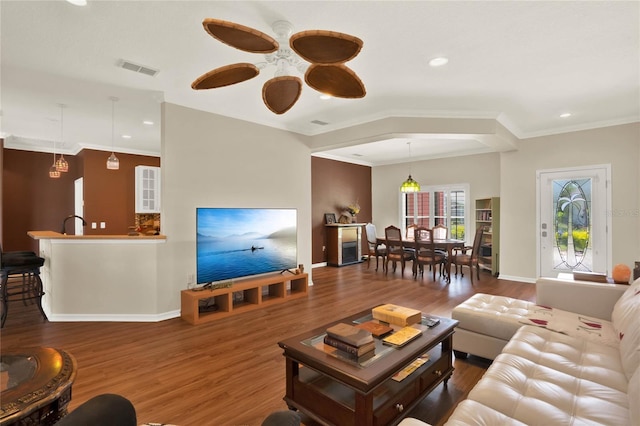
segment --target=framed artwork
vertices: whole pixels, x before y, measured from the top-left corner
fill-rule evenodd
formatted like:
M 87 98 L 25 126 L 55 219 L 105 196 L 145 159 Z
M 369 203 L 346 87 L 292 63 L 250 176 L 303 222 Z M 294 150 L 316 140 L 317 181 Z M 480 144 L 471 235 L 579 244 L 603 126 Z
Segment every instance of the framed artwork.
M 334 213 L 325 213 L 324 218 L 325 216 L 325 224 L 332 224 L 336 223 L 336 217 Z

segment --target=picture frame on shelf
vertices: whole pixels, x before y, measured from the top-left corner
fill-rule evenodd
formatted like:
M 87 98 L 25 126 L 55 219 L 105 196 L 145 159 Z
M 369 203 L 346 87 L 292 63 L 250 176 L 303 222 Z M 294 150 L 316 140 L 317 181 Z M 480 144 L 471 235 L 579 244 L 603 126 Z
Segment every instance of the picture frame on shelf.
M 332 224 L 336 223 L 336 217 L 335 213 L 325 213 L 324 216 L 325 220 L 325 224 Z

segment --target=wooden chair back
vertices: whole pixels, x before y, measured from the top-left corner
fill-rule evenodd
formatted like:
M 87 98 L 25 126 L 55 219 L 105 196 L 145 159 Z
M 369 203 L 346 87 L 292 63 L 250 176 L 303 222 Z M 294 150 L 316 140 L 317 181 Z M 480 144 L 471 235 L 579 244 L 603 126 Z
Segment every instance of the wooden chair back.
M 414 230 L 419 227 L 418 226 L 417 224 L 411 224 L 407 226 L 405 236 L 405 240 L 408 241 L 412 241 L 414 238 Z
M 471 256 L 473 260 L 476 260 L 479 254 L 483 235 L 484 231 L 484 227 L 479 227 L 476 231 L 473 242 Z
M 446 240 L 448 236 L 448 229 L 445 225 L 439 224 L 433 228 L 433 238 L 437 240 Z

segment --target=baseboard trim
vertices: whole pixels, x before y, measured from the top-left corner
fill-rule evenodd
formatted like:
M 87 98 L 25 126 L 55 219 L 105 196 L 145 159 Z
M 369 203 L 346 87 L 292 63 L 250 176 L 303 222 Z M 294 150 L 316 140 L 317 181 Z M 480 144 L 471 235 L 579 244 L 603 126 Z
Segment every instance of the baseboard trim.
M 109 314 L 105 315 L 87 314 L 47 314 L 49 321 L 54 322 L 157 322 L 180 317 L 180 310 L 173 311 L 157 314 Z
M 535 284 L 536 280 L 535 278 L 512 276 L 500 274 L 497 279 L 501 279 L 505 280 L 522 282 L 526 283 Z

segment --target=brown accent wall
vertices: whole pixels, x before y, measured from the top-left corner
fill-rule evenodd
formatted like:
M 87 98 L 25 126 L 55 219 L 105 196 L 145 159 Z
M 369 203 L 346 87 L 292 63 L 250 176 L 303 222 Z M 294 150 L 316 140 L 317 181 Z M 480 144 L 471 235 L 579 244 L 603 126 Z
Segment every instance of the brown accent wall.
M 323 251 L 323 246 L 326 246 L 326 235 L 324 223 L 324 213 L 335 213 L 338 219 L 346 206 L 357 201 L 361 207 L 361 211 L 357 216 L 357 221 L 364 223 L 371 221 L 372 215 L 372 209 L 371 168 L 369 167 L 316 157 L 312 157 L 311 166 L 312 188 L 312 264 L 326 262 L 326 251 Z
M 53 154 L 9 149 L 3 149 L 2 196 L 2 249 L 7 251 L 20 250 L 37 250 L 38 244 L 25 234 L 31 230 L 47 230 L 60 231 L 65 217 L 74 213 L 74 180 L 84 176 L 84 217 L 88 224 L 84 230 L 84 234 L 126 234 L 129 226 L 133 226 L 135 221 L 134 178 L 134 166 L 139 165 L 160 166 L 160 158 L 127 154 L 116 154 L 120 160 L 120 170 L 114 171 L 106 170 L 106 160 L 109 153 L 101 151 L 83 150 L 77 156 L 65 155 L 69 165 L 69 172 L 63 173 L 59 179 L 50 179 L 47 172 L 53 161 Z M 98 226 L 101 221 L 106 222 L 106 229 L 91 229 L 91 222 L 97 222 Z M 70 220 L 67 225 L 71 231 Z
M 84 217 L 88 225 L 84 231 L 86 235 L 101 235 L 124 234 L 128 233 L 128 227 L 135 225 L 135 165 L 160 166 L 160 158 L 128 154 L 116 153 L 120 163 L 119 170 L 106 170 L 106 160 L 109 154 L 99 151 L 83 150 L 79 155 L 84 160 Z M 91 229 L 91 222 L 97 222 L 98 229 Z M 106 223 L 106 229 L 100 229 L 101 221 Z
M 25 250 L 37 251 L 38 244 L 25 234 L 30 230 L 50 230 L 59 231 L 63 220 L 68 214 L 73 214 L 74 196 L 74 180 L 82 175 L 76 156 L 64 156 L 69 164 L 69 172 L 61 174 L 61 178 L 55 179 L 49 178 L 48 172 L 53 162 L 53 154 L 9 149 L 3 149 L 3 156 L 2 190 L 3 230 L 2 247 L 3 251 Z

